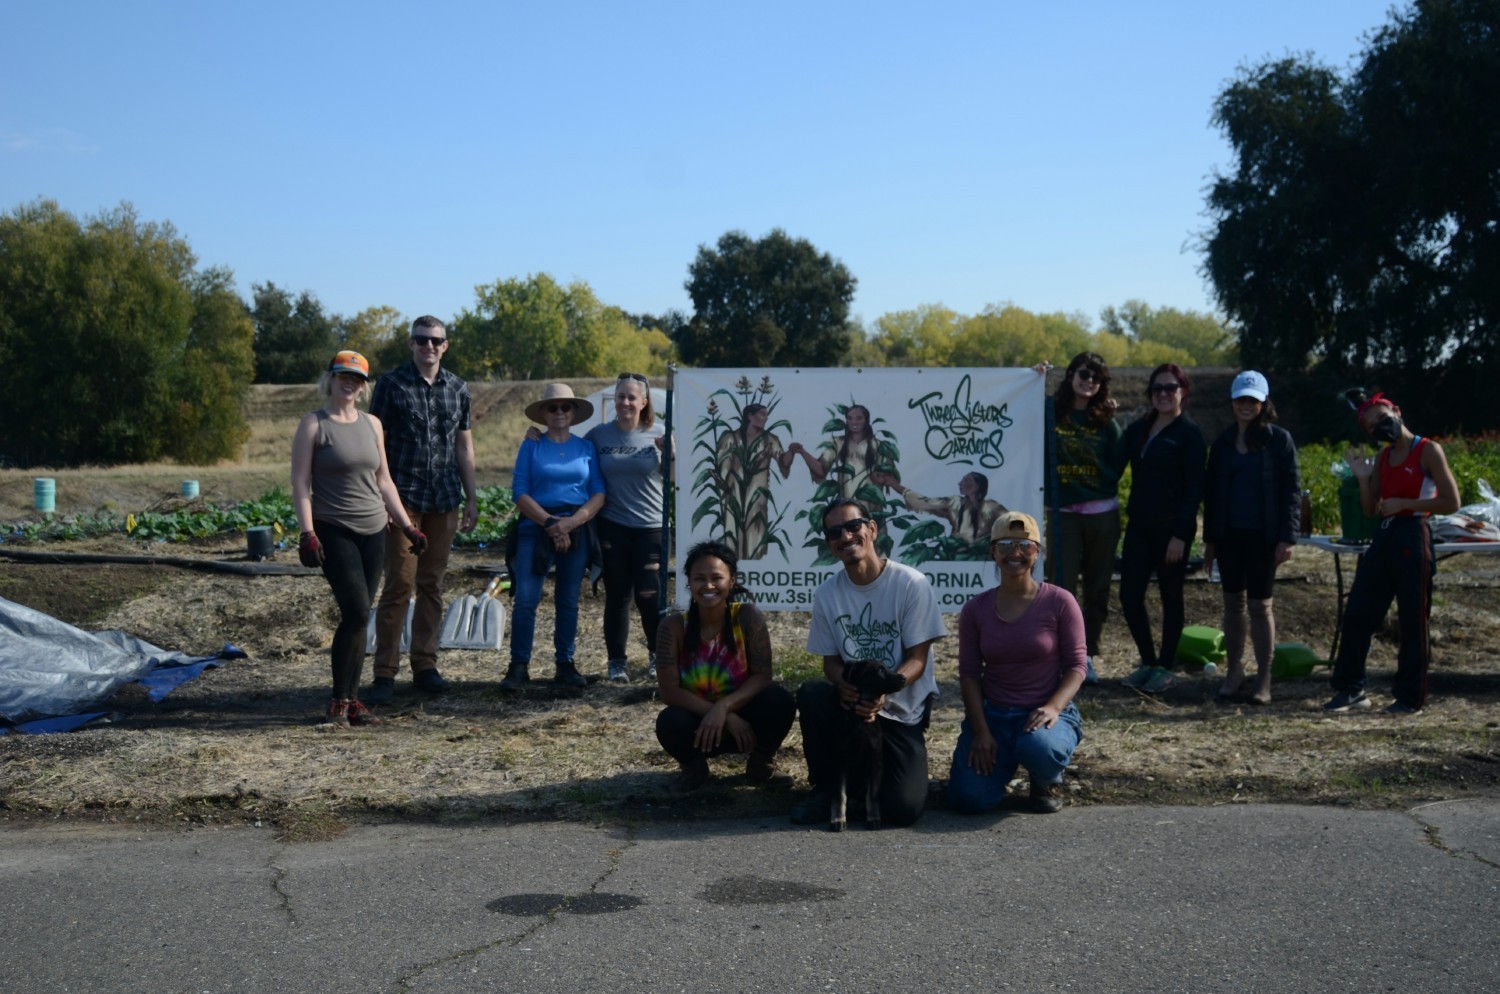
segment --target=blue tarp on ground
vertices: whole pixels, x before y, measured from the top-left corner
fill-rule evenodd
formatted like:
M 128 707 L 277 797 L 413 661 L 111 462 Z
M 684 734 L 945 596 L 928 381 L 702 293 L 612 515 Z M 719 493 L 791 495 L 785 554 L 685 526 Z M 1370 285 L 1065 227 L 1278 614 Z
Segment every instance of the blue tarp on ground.
M 146 687 L 152 700 L 158 701 L 185 682 L 198 676 L 204 669 L 247 654 L 230 644 L 214 656 L 196 657 L 162 649 L 120 631 L 86 632 L 28 607 L 0 598 L 0 735 L 10 730 L 35 733 L 71 730 L 105 716 L 96 710 L 123 685 L 134 681 Z

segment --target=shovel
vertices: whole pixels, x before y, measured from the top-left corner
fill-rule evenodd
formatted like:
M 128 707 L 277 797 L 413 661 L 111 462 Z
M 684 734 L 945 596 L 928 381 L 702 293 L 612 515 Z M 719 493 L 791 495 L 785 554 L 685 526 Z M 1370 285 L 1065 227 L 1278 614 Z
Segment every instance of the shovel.
M 464 595 L 454 600 L 447 610 L 441 630 L 440 647 L 446 649 L 499 649 L 503 647 L 505 615 L 503 605 L 492 596 L 506 584 L 506 579 L 498 576 L 492 579 L 480 595 Z

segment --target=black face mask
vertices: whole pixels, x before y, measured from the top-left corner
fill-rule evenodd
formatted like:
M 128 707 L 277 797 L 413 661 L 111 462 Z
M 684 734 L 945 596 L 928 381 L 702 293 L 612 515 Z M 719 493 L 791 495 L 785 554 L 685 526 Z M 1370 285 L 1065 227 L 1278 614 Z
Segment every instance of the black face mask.
M 1402 426 L 1400 418 L 1394 415 L 1387 415 L 1378 420 L 1376 424 L 1370 430 L 1371 437 L 1379 441 L 1393 444 L 1400 438 Z

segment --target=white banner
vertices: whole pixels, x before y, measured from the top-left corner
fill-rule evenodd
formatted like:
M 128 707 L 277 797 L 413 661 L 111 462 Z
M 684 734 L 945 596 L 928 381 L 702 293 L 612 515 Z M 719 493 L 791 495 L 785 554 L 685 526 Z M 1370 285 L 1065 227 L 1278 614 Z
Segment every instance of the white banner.
M 920 568 L 932 582 L 944 611 L 957 611 L 971 596 L 997 581 L 988 552 L 989 528 L 1003 510 L 1022 510 L 1043 521 L 1045 379 L 1030 369 L 679 369 L 674 379 L 673 418 L 677 453 L 676 547 L 679 559 L 695 542 L 721 540 L 739 553 L 740 580 L 764 610 L 810 610 L 813 592 L 838 567 L 822 539 L 821 510 L 836 495 L 858 498 L 881 524 L 879 546 L 887 557 Z M 687 602 L 686 576 L 677 571 L 677 602 Z

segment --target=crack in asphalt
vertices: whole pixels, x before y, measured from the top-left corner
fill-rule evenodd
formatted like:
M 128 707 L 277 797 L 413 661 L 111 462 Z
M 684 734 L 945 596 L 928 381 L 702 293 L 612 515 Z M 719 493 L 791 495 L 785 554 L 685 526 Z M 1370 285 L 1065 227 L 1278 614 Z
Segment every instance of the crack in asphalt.
M 398 979 L 394 988 L 395 994 L 409 994 L 415 981 L 430 970 L 477 956 L 484 952 L 500 948 L 517 946 L 531 938 L 553 922 L 572 905 L 581 898 L 596 894 L 600 885 L 610 878 L 621 866 L 624 853 L 637 843 L 635 825 L 628 825 L 625 845 L 604 851 L 610 862 L 582 894 L 566 896 L 555 905 L 542 912 L 535 923 L 517 934 L 453 953 L 418 965 L 406 975 Z
M 1438 825 L 1423 819 L 1420 814 L 1421 807 L 1408 810 L 1406 814 L 1423 830 L 1423 842 L 1452 858 L 1470 860 L 1495 869 L 1500 869 L 1500 863 L 1472 850 L 1453 848 L 1443 839 L 1441 829 Z

